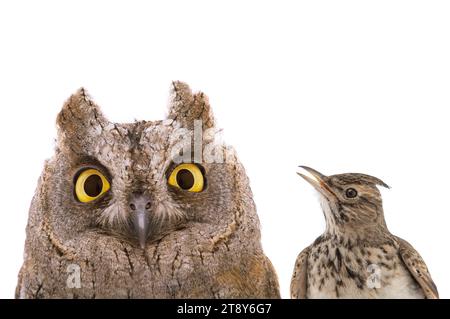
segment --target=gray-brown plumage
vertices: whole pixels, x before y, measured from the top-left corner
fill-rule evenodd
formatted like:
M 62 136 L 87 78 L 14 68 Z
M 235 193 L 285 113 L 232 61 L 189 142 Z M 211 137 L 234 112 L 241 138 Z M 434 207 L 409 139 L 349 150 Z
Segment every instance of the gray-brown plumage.
M 232 148 L 214 141 L 215 123 L 207 98 L 203 93 L 192 94 L 188 86 L 180 82 L 173 82 L 167 120 L 160 121 L 140 121 L 129 124 L 110 123 L 82 88 L 65 103 L 57 119 L 58 135 L 55 155 L 46 163 L 30 208 L 24 259 L 16 291 L 16 297 L 23 298 L 279 298 L 279 289 L 275 271 L 261 248 L 259 223 L 247 177 Z M 199 163 L 189 163 L 189 168 L 179 169 L 179 158 L 187 150 L 191 151 L 191 131 L 195 120 L 202 120 L 200 147 L 204 154 L 223 155 L 224 162 L 203 160 Z M 198 146 L 192 145 L 193 152 L 198 152 Z
M 386 225 L 383 212 L 381 195 L 377 186 L 389 187 L 378 178 L 362 174 L 345 174 L 326 176 L 310 168 L 301 166 L 314 177 L 298 174 L 314 186 L 319 193 L 326 222 L 326 230 L 314 243 L 302 251 L 297 258 L 291 282 L 291 298 L 438 298 L 438 291 L 423 260 L 410 244 L 404 240 L 391 234 Z

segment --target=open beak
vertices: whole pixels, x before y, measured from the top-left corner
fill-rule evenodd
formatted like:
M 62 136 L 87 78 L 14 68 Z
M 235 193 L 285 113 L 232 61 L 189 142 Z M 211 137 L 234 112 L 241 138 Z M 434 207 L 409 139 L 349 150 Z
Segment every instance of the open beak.
M 307 181 L 309 183 L 321 194 L 325 197 L 329 199 L 336 198 L 336 195 L 328 185 L 326 179 L 327 181 L 327 176 L 326 176 L 315 170 L 309 167 L 305 166 L 298 166 L 308 172 L 312 177 L 310 177 L 301 173 L 297 172 L 297 174 Z

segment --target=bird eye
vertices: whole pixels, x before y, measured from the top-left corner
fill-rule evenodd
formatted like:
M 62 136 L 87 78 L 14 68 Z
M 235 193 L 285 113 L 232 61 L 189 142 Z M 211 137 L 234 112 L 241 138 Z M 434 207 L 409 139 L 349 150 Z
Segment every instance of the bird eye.
M 348 188 L 345 193 L 346 197 L 349 198 L 353 198 L 357 197 L 358 193 L 354 188 Z
M 171 173 L 168 180 L 168 184 L 175 187 L 191 192 L 201 192 L 204 187 L 204 177 L 202 172 L 198 166 L 194 164 L 187 163 L 178 165 Z
M 90 202 L 98 198 L 105 193 L 110 189 L 110 184 L 104 175 L 95 169 L 86 169 L 80 173 L 76 180 L 75 185 L 75 192 L 77 199 L 81 202 L 85 203 Z

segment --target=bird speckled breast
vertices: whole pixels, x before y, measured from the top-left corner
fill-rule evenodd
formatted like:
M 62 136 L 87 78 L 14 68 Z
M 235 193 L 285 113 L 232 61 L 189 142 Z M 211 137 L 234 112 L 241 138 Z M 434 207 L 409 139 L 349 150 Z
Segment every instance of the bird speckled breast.
M 298 173 L 318 191 L 320 200 L 326 223 L 325 231 L 313 244 L 301 251 L 296 260 L 291 281 L 291 298 L 421 298 L 438 298 L 439 294 L 426 265 L 419 253 L 406 241 L 392 234 L 387 228 L 379 186 L 389 188 L 381 179 L 370 175 L 358 173 L 346 173 L 327 176 L 307 166 L 301 166 L 309 175 Z
M 307 298 L 424 298 L 424 294 L 407 269 L 397 253 L 397 248 L 390 244 L 375 246 L 354 245 L 349 242 L 344 245 L 328 240 L 324 240 L 312 248 L 308 260 L 307 293 Z

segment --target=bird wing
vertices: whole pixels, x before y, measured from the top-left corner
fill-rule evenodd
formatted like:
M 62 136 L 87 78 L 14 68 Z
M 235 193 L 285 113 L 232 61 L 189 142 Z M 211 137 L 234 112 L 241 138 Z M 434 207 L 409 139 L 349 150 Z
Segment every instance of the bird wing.
M 292 276 L 290 290 L 292 299 L 306 299 L 307 291 L 307 273 L 308 259 L 310 251 L 310 246 L 302 251 L 298 256 L 295 264 L 294 271 Z
M 413 277 L 422 289 L 427 299 L 438 299 L 439 297 L 438 291 L 436 286 L 433 281 L 426 265 L 422 258 L 419 254 L 407 241 L 395 236 L 396 239 L 399 245 L 399 253 L 401 257 L 407 268 Z

